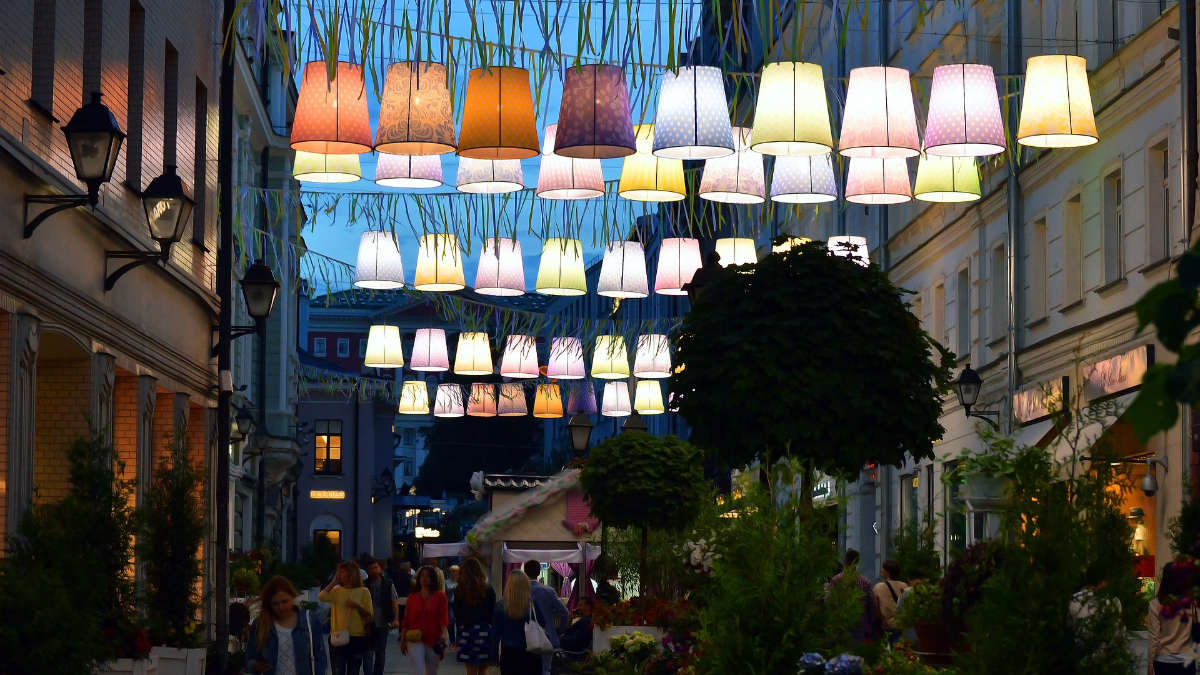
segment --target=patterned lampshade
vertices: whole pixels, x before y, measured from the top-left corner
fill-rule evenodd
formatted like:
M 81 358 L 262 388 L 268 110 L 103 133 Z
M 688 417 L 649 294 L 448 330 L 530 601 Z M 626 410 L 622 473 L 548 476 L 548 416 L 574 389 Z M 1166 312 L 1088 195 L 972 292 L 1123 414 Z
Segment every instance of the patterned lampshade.
M 390 325 L 372 325 L 369 329 L 367 345 L 365 351 L 363 365 L 370 368 L 401 368 L 404 364 L 401 338 L 398 326 Z
M 628 378 L 630 375 L 629 360 L 624 338 L 619 335 L 598 335 L 596 339 L 592 362 L 592 377 L 609 380 Z
M 839 153 L 846 157 L 899 158 L 915 156 L 921 152 L 909 72 L 902 68 L 877 66 L 854 68 L 850 72 L 839 142 Z
M 379 153 L 376 166 L 375 184 L 386 187 L 424 189 L 438 187 L 443 184 L 441 158 L 435 155 L 398 155 Z
M 974 157 L 961 157 L 939 156 L 925 154 L 920 157 L 914 189 L 915 198 L 923 201 L 947 203 L 980 200 L 981 192 L 980 180 Z
M 653 415 L 666 413 L 660 383 L 656 380 L 639 380 L 636 385 L 634 401 L 634 408 L 640 415 Z
M 524 263 L 520 243 L 517 239 L 490 237 L 484 239 L 476 275 L 474 289 L 477 294 L 496 296 L 518 296 L 525 293 Z
M 453 152 L 456 146 L 454 125 L 446 66 L 438 63 L 418 62 L 397 62 L 387 68 L 381 100 L 375 150 L 382 153 L 423 156 Z
M 819 155 L 831 152 L 833 145 L 829 114 L 822 69 L 819 64 L 799 62 L 775 62 L 767 65 L 762 71 L 750 144 L 757 153 L 781 156 Z
M 475 417 L 495 417 L 497 413 L 497 407 L 495 385 L 488 383 L 472 383 L 468 400 L 467 415 Z
M 465 416 L 465 405 L 463 391 L 459 384 L 449 383 L 442 383 L 437 385 L 433 415 L 437 417 L 450 418 L 461 417 Z
M 509 417 L 524 416 L 528 414 L 528 408 L 526 396 L 523 386 L 518 383 L 502 383 L 499 388 L 498 403 L 498 415 L 502 417 Z
M 523 176 L 520 160 L 483 160 L 461 157 L 459 160 L 456 187 L 461 192 L 479 194 L 496 194 L 517 191 L 523 189 Z
M 407 380 L 403 382 L 399 398 L 398 413 L 408 415 L 429 415 L 429 397 L 426 382 L 422 380 Z
M 571 387 L 568 399 L 566 413 L 570 415 L 581 414 L 594 414 L 598 412 L 598 408 L 594 389 L 590 380 L 586 380 Z
M 737 126 L 733 130 L 736 141 L 736 152 L 731 155 L 706 160 L 698 192 L 700 197 L 712 201 L 737 204 L 757 204 L 765 201 L 764 163 L 762 155 L 749 149 L 750 130 Z
M 831 155 L 827 153 L 823 155 L 812 155 L 805 157 L 788 157 L 780 156 L 775 159 L 770 192 L 772 201 L 787 203 L 816 203 L 834 201 L 838 196 Z
M 563 403 L 559 386 L 553 383 L 537 384 L 533 412 L 533 417 L 547 419 L 563 417 Z
M 645 334 L 638 337 L 634 363 L 634 375 L 639 378 L 652 379 L 660 379 L 670 377 L 672 371 L 668 337 L 664 334 Z
M 395 240 L 390 232 L 368 231 L 361 234 L 353 282 L 355 287 L 377 290 L 389 290 L 404 287 L 404 270 L 401 255 Z
M 1028 58 L 1020 118 L 1017 135 L 1017 143 L 1033 147 L 1063 148 L 1089 145 L 1098 142 L 1098 134 L 1095 122 L 1087 74 L 1086 61 L 1083 57 L 1068 55 L 1045 55 Z
M 640 242 L 632 241 L 616 241 L 609 243 L 606 247 L 596 291 L 599 295 L 610 297 L 627 299 L 634 298 L 644 298 L 649 295 L 648 282 L 644 250 Z
M 720 263 L 722 267 L 729 267 L 735 265 L 757 264 L 757 253 L 754 239 L 745 237 L 726 237 L 717 239 L 715 243 L 715 250 L 720 256 Z
M 484 332 L 462 332 L 459 336 L 454 366 L 454 374 L 472 376 L 489 375 L 493 373 L 493 368 L 488 334 Z
M 500 371 L 500 376 L 518 379 L 530 379 L 539 377 L 538 355 L 535 341 L 532 336 L 512 334 L 507 337 L 505 349 L 501 358 Z
M 586 370 L 583 355 L 582 345 L 579 339 L 575 337 L 554 337 L 551 342 L 546 375 L 551 378 L 558 379 L 582 379 L 586 377 Z
M 331 77 L 327 63 L 322 60 L 307 63 L 304 68 L 289 143 L 294 150 L 323 154 L 359 154 L 370 151 L 372 146 L 371 129 L 362 66 L 346 62 L 337 62 Z
M 926 154 L 941 156 L 982 156 L 996 154 L 1005 151 L 1006 143 L 995 79 L 991 66 L 979 64 L 953 64 L 936 67 L 934 71 L 924 137 Z
M 693 238 L 665 238 L 660 242 L 658 264 L 655 283 L 655 293 L 662 295 L 686 295 L 683 286 L 691 281 L 693 275 L 702 265 L 698 239 Z
M 676 73 L 668 71 L 663 72 L 654 132 L 653 153 L 660 157 L 678 159 L 708 159 L 733 154 L 735 147 L 722 74 L 719 68 L 708 66 L 680 67 Z
M 565 296 L 584 295 L 587 291 L 585 271 L 580 240 L 574 239 L 550 237 L 546 239 L 543 246 L 535 288 L 536 292 L 543 294 Z
M 655 128 L 653 124 L 643 124 L 636 127 L 636 138 L 637 152 L 624 158 L 617 193 L 624 198 L 637 201 L 665 202 L 683 200 L 686 196 L 686 190 L 682 160 L 657 157 L 651 153 Z
M 414 282 L 414 286 L 417 290 L 443 292 L 456 291 L 465 288 L 465 280 L 457 236 L 449 233 L 429 233 L 421 235 L 418 253 L 418 258 Z
M 865 267 L 870 265 L 868 244 L 865 237 L 849 235 L 839 235 L 831 237 L 827 240 L 827 248 L 835 256 L 851 258 L 858 264 Z
M 602 399 L 601 414 L 607 417 L 619 417 L 630 416 L 632 409 L 628 382 L 624 380 L 613 380 L 605 383 Z
M 904 158 L 884 158 L 856 157 L 850 159 L 845 188 L 845 200 L 854 203 L 872 205 L 896 204 L 912 201 L 907 162 Z
M 449 370 L 449 362 L 445 331 L 440 328 L 421 328 L 416 331 L 411 356 L 410 370 L 424 372 L 443 372 Z
M 357 181 L 361 178 L 361 169 L 359 156 L 355 154 L 338 154 L 330 155 L 296 151 L 293 163 L 293 178 L 299 181 L 322 183 L 341 183 Z
M 621 67 L 609 64 L 587 64 L 569 67 L 565 73 L 558 122 L 561 134 L 552 146 L 556 154 L 564 157 L 598 159 L 625 157 L 635 152 L 635 146 L 629 96 L 624 72 Z
M 492 66 L 488 69 L 475 68 L 469 72 L 458 151 L 459 156 L 475 159 L 500 160 L 523 159 L 537 155 L 539 149 L 534 108 L 530 86 L 528 69 L 502 66 Z
M 575 159 L 555 154 L 553 151 L 558 125 L 548 125 L 546 128 L 536 193 L 540 199 L 573 200 L 593 198 L 603 195 L 605 189 L 600 159 Z

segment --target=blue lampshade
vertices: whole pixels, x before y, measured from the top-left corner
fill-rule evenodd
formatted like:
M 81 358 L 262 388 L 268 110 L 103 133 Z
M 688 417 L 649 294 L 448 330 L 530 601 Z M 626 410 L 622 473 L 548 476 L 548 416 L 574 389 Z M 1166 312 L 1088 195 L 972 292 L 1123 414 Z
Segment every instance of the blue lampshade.
M 734 139 L 721 72 L 719 68 L 708 66 L 681 67 L 677 73 L 663 72 L 654 133 L 653 154 L 660 157 L 679 159 L 709 159 L 733 154 L 735 148 Z
M 799 156 L 780 156 L 776 158 L 771 182 L 770 197 L 773 201 L 787 203 L 816 203 L 836 200 L 838 196 L 830 152 L 821 155 Z

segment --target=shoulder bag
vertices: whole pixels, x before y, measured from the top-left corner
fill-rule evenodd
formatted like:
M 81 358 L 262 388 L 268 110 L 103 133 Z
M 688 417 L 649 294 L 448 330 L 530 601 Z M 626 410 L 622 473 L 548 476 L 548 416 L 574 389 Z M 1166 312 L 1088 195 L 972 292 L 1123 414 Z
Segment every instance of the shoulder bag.
M 539 655 L 546 655 L 553 654 L 554 648 L 542 626 L 536 621 L 532 599 L 531 598 L 529 616 L 524 626 L 524 631 L 526 647 L 525 650 L 529 653 Z
M 310 660 L 310 667 L 311 675 L 316 675 L 315 670 L 315 664 L 314 647 L 315 635 L 313 628 L 311 612 L 306 612 L 307 625 L 309 629 L 308 643 Z

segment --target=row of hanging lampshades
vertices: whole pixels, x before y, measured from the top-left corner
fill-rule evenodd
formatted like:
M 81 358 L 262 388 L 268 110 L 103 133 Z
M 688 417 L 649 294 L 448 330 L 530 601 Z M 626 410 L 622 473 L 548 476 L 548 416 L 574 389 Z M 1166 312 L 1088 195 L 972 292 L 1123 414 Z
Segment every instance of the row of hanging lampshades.
M 850 71 L 840 135 L 834 144 L 821 65 L 801 62 L 775 62 L 763 69 L 752 127 L 732 126 L 720 68 L 694 65 L 663 73 L 654 124 L 633 125 L 624 70 L 613 64 L 571 66 L 565 73 L 558 123 L 546 127 L 536 195 L 548 199 L 588 199 L 605 193 L 599 159 L 624 158 L 617 194 L 639 201 L 672 201 L 686 198 L 682 160 L 706 160 L 698 191 L 699 197 L 720 202 L 748 204 L 765 202 L 818 203 L 839 197 L 831 158 L 834 151 L 850 159 L 843 198 L 859 204 L 893 204 L 918 199 L 941 202 L 970 201 L 981 196 L 975 158 L 1004 152 L 1006 141 L 993 68 L 980 64 L 948 64 L 935 68 L 922 144 L 908 70 L 889 66 L 855 68 Z M 372 136 L 361 65 L 317 61 L 305 65 L 291 139 L 297 154 L 293 175 L 302 180 L 336 182 L 360 179 L 358 153 L 379 151 L 375 182 L 392 187 L 435 187 L 443 183 L 439 154 L 456 152 L 460 158 L 456 187 L 466 193 L 497 193 L 523 189 L 520 160 L 540 153 L 528 70 L 507 65 L 470 70 L 460 133 L 456 137 L 445 65 L 435 63 L 398 61 L 386 70 L 377 132 Z M 1078 147 L 1098 141 L 1084 58 L 1070 55 L 1043 55 L 1028 59 L 1016 142 L 1033 147 Z M 763 153 L 777 157 L 769 192 L 764 177 Z M 910 185 L 907 158 L 920 156 L 915 186 Z

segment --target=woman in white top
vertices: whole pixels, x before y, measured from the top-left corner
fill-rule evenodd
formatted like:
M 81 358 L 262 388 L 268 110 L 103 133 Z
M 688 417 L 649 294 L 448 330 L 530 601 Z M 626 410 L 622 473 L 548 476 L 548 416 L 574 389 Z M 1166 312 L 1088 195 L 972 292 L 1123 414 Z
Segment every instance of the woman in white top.
M 269 675 L 324 675 L 328 666 L 319 621 L 308 612 L 296 606 L 295 599 L 298 594 L 290 582 L 281 576 L 274 576 L 264 585 L 260 593 L 260 614 L 250 628 L 250 636 L 246 646 L 247 671 L 253 673 L 265 673 Z
M 1190 603 L 1183 607 L 1173 606 L 1173 602 L 1186 596 L 1195 585 L 1191 571 L 1167 562 L 1163 569 L 1156 596 L 1149 604 L 1148 625 L 1148 675 L 1195 675 L 1195 647 L 1191 638 L 1192 623 L 1197 619 L 1195 605 Z

